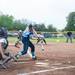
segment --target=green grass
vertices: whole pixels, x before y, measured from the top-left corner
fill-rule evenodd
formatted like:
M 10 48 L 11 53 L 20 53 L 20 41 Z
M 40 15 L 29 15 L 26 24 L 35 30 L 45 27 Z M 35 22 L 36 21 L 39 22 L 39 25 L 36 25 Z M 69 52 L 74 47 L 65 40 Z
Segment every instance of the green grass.
M 49 42 L 66 42 L 66 38 L 60 38 L 62 37 L 58 38 L 46 38 L 46 41 Z M 17 41 L 17 37 L 10 37 L 8 38 L 9 42 L 14 43 Z M 30 41 L 36 42 L 38 40 L 32 40 Z M 73 39 L 73 42 L 75 42 L 75 39 Z
M 46 38 L 46 41 L 49 42 L 66 42 L 66 38 L 59 37 L 61 38 Z M 72 39 L 73 42 L 75 42 L 75 39 Z
M 65 42 L 67 40 L 64 38 L 46 38 L 46 41 L 49 42 Z
M 17 37 L 8 37 L 9 42 L 14 43 L 17 41 Z

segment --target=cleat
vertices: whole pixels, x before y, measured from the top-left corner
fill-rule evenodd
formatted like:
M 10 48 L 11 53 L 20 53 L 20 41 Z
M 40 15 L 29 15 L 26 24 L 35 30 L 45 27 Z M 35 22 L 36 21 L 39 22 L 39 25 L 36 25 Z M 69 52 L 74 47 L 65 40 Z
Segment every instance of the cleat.
M 35 58 L 32 58 L 32 60 L 37 60 L 37 57 L 33 57 Z

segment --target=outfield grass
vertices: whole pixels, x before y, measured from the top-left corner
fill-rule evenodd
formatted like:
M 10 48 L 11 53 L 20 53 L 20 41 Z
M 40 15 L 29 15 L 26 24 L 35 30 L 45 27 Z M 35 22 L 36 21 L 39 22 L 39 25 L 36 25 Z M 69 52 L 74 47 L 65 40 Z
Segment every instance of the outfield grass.
M 66 38 L 60 38 L 62 37 L 58 38 L 46 38 L 46 41 L 49 42 L 66 42 Z M 9 42 L 14 43 L 17 41 L 17 37 L 10 37 L 8 38 Z M 38 40 L 32 40 L 30 41 L 36 42 Z M 75 42 L 75 39 L 73 39 L 73 42 Z
M 66 38 L 46 38 L 46 41 L 49 42 L 66 42 Z
M 15 43 L 17 41 L 17 37 L 8 37 L 8 41 L 12 43 Z
M 49 42 L 66 42 L 66 38 L 59 37 L 61 38 L 46 38 L 46 41 Z M 72 39 L 73 42 L 75 42 L 75 39 Z

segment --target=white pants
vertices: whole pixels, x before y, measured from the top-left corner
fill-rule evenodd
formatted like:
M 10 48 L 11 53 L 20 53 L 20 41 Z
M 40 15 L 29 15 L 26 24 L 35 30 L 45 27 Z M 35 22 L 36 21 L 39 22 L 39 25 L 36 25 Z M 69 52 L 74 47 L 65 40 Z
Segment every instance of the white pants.
M 5 38 L 0 38 L 0 43 L 7 43 Z

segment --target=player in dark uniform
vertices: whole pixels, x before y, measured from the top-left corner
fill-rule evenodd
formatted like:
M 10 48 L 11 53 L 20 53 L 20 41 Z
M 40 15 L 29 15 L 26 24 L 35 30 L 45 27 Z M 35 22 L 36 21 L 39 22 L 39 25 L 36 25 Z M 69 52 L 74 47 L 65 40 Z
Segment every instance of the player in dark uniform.
M 72 44 L 72 32 L 68 31 L 70 32 L 67 32 L 67 38 L 66 42 L 69 42 L 69 39 Z

